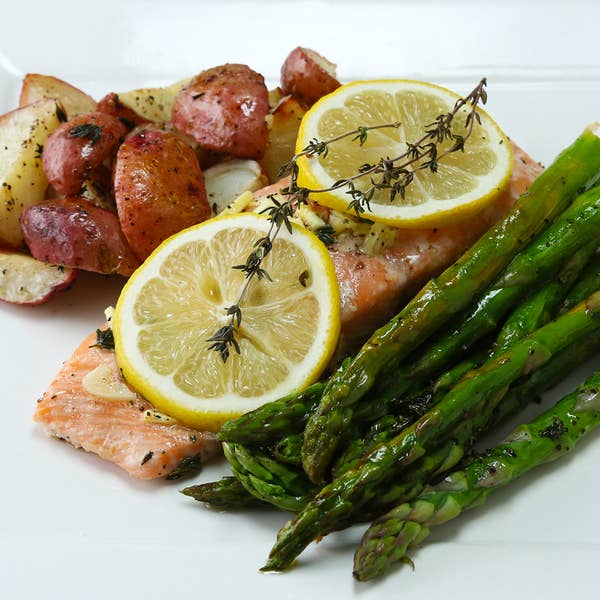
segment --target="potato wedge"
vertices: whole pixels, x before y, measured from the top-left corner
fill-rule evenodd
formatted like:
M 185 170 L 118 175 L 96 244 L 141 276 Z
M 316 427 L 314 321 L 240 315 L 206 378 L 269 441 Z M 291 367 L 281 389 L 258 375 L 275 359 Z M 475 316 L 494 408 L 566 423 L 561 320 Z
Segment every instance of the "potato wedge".
M 246 191 L 254 191 L 262 188 L 268 184 L 268 180 L 261 168 L 260 164 L 253 160 L 233 159 L 212 166 L 204 171 L 205 183 L 208 201 L 214 214 L 219 214 L 239 196 Z
M 203 174 L 194 151 L 177 133 L 163 130 L 156 125 L 151 125 L 144 128 L 138 128 L 121 144 L 117 156 L 114 171 L 114 191 L 121 228 L 130 245 L 140 260 L 144 260 L 160 243 L 173 234 L 192 225 L 199 223 L 210 217 L 210 208 L 207 200 Z
M 189 79 L 184 79 L 166 87 L 146 88 L 137 89 L 119 93 L 117 94 L 119 102 L 131 109 L 141 117 L 152 122 L 167 122 L 171 120 L 172 107 L 176 96 L 179 92 L 189 81 Z
M 33 257 L 43 261 L 105 274 L 115 273 L 128 276 L 139 266 L 139 262 L 122 233 L 117 215 L 111 212 L 95 206 L 82 198 L 73 197 L 48 201 L 43 204 L 30 207 L 23 212 L 21 221 L 24 237 Z
M 0 244 L 19 249 L 23 244 L 23 238 L 19 222 L 20 215 L 25 208 L 44 201 L 48 181 L 42 167 L 41 153 L 48 137 L 61 123 L 57 112 L 61 107 L 55 99 L 43 99 L 37 102 L 15 110 L 0 117 Z
M 93 98 L 86 94 L 82 91 L 58 78 L 40 74 L 30 73 L 25 75 L 23 80 L 19 102 L 19 108 L 43 99 L 58 99 L 63 107 L 69 119 L 81 114 L 96 110 L 96 103 Z
M 293 96 L 286 96 L 279 101 L 267 119 L 269 127 L 267 146 L 264 156 L 260 162 L 271 182 L 276 181 L 279 177 L 279 171 L 282 165 L 288 163 L 295 153 L 295 145 L 299 127 L 306 110 L 300 102 Z
M 336 65 L 312 50 L 307 48 L 297 47 L 288 55 L 281 69 L 281 86 L 285 93 L 294 95 L 309 107 L 322 97 L 332 92 L 342 84 L 336 79 Z
M 75 279 L 77 271 L 73 269 L 40 261 L 27 255 L 15 252 L 0 251 L 0 300 L 11 303 L 25 305 L 36 305 L 45 302 L 57 293 L 71 284 Z

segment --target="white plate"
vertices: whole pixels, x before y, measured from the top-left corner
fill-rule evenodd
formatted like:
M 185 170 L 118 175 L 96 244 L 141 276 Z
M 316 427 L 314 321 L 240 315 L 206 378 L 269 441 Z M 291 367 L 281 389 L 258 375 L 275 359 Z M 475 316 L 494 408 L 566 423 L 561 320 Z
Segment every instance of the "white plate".
M 395 593 L 407 600 L 440 597 L 470 599 L 593 597 L 600 554 L 600 518 L 598 514 L 600 439 L 587 440 L 570 458 L 544 468 L 493 497 L 487 505 L 438 530 L 415 556 L 417 572 L 405 568 L 375 584 L 355 584 L 351 577 L 352 550 L 362 531 L 358 528 L 332 536 L 303 553 L 299 567 L 284 575 L 262 575 L 257 572 L 286 516 L 278 512 L 226 514 L 210 511 L 177 493 L 180 484 L 135 481 L 101 460 L 48 438 L 30 421 L 35 401 L 79 341 L 102 321 L 102 309 L 116 300 L 120 281 L 84 274 L 73 289 L 39 308 L 0 307 L 2 398 L 2 491 L 0 495 L 0 594 L 6 599 L 180 598 L 184 597 L 261 598 L 382 598 Z M 597 3 L 437 2 L 222 2 L 218 5 L 188 1 L 75 3 L 76 2 L 24 2 L 3 9 L 0 43 L 0 104 L 6 110 L 14 104 L 23 72 L 54 73 L 97 95 L 140 85 L 171 81 L 221 62 L 246 62 L 275 81 L 281 61 L 299 43 L 316 49 L 337 62 L 344 80 L 360 77 L 407 76 L 434 80 L 465 92 L 483 75 L 489 76 L 489 111 L 514 138 L 537 159 L 547 163 L 589 123 L 600 117 L 600 71 L 596 43 L 600 9 Z M 582 380 L 597 357 L 550 395 L 550 401 Z M 210 481 L 226 471 L 222 462 L 207 467 L 196 481 Z

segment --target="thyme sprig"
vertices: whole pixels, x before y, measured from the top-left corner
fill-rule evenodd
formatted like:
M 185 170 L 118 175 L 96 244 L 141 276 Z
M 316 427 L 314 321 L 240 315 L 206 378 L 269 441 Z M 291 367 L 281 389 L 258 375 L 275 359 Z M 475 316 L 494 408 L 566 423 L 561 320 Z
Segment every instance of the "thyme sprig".
M 347 207 L 359 218 L 370 209 L 370 203 L 377 190 L 389 190 L 389 199 L 391 203 L 399 195 L 403 199 L 416 171 L 425 169 L 437 174 L 440 160 L 452 153 L 464 150 L 465 142 L 472 134 L 475 122 L 481 124 L 481 117 L 476 110 L 478 105 L 487 103 L 486 81 L 484 77 L 469 94 L 457 100 L 451 111 L 438 115 L 432 123 L 428 124 L 422 137 L 415 142 L 406 142 L 407 150 L 394 158 L 383 157 L 375 164 L 364 163 L 355 175 L 335 181 L 330 187 L 317 189 L 298 186 L 299 169 L 297 162 L 302 157 L 324 157 L 328 155 L 330 145 L 348 137 L 362 145 L 367 141 L 369 133 L 374 130 L 400 127 L 399 122 L 359 127 L 326 140 L 312 139 L 307 146 L 280 169 L 279 177 L 290 176 L 290 183 L 277 193 L 287 199 L 281 202 L 274 194 L 267 196 L 273 204 L 260 212 L 268 214 L 270 225 L 266 235 L 257 241 L 245 264 L 233 266 L 233 269 L 242 271 L 245 276 L 245 282 L 236 303 L 224 309 L 231 320 L 206 341 L 211 343 L 210 349 L 219 352 L 224 364 L 228 359 L 233 348 L 240 355 L 240 347 L 235 335 L 242 322 L 242 303 L 253 277 L 272 281 L 271 275 L 261 265 L 272 249 L 273 243 L 283 226 L 292 233 L 290 220 L 300 206 L 308 204 L 309 195 L 323 193 L 345 188 L 351 199 Z M 452 126 L 459 111 L 468 104 L 470 108 L 465 119 L 465 131 L 462 135 L 454 132 Z M 332 242 L 333 229 L 326 225 L 317 234 L 324 243 L 328 244 Z M 364 190 L 358 188 L 355 182 L 368 176 L 371 184 Z M 440 154 L 438 145 L 451 140 L 451 145 Z

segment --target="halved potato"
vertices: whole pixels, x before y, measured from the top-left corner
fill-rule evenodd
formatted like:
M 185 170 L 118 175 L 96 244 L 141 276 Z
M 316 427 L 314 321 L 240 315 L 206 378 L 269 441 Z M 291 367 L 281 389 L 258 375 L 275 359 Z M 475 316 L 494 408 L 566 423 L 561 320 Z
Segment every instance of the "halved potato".
M 15 304 L 30 305 L 40 304 L 48 300 L 58 292 L 68 286 L 74 281 L 77 271 L 71 268 L 39 261 L 27 255 L 15 252 L 0 251 L 0 300 Z
M 123 233 L 131 247 L 140 260 L 145 260 L 160 243 L 178 231 L 203 221 L 210 217 L 210 208 L 207 201 L 203 174 L 193 149 L 176 133 L 165 130 L 154 124 L 137 129 L 125 139 L 118 151 L 114 169 L 114 190 L 119 220 Z
M 131 109 L 143 118 L 153 122 L 166 122 L 171 121 L 172 108 L 175 97 L 178 93 L 189 81 L 189 79 L 184 79 L 166 87 L 147 88 L 137 89 L 125 92 L 117 93 L 118 99 L 122 104 Z
M 13 247 L 21 247 L 24 243 L 19 221 L 21 214 L 25 208 L 40 203 L 44 200 L 48 182 L 42 166 L 41 153 L 48 137 L 60 124 L 61 105 L 55 99 L 44 99 L 10 112 L 0 117 L 0 243 Z
M 93 98 L 86 94 L 82 91 L 58 78 L 40 74 L 30 73 L 24 76 L 22 85 L 19 103 L 19 108 L 43 99 L 58 99 L 65 111 L 68 118 L 72 118 L 80 114 L 94 111 L 96 108 L 96 103 Z
M 139 261 L 128 244 L 122 231 L 116 214 L 96 206 L 81 198 L 72 197 L 52 200 L 30 207 L 23 212 L 21 222 L 24 237 L 33 257 L 41 261 L 106 274 L 117 274 L 128 276 L 139 266 Z
M 292 158 L 295 152 L 295 145 L 299 127 L 306 110 L 300 102 L 293 96 L 286 96 L 279 101 L 267 119 L 269 127 L 267 146 L 264 157 L 260 161 L 271 182 L 276 181 L 279 177 L 279 169 Z
M 281 86 L 284 92 L 295 96 L 309 107 L 322 97 L 332 92 L 340 86 L 340 82 L 336 78 L 336 65 L 314 51 L 307 48 L 297 47 L 288 55 L 281 69 Z
M 229 63 L 203 71 L 193 78 L 178 94 L 173 105 L 172 120 L 176 128 L 195 140 L 205 149 L 239 158 L 261 159 L 266 147 L 268 130 L 265 119 L 269 110 L 268 93 L 263 76 L 256 72 L 246 65 Z

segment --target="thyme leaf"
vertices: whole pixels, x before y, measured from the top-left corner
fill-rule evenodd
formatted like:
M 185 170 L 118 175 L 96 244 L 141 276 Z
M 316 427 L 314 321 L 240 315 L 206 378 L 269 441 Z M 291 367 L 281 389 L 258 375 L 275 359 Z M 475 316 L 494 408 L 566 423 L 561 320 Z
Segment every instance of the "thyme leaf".
M 102 127 L 91 123 L 84 123 L 77 125 L 73 126 L 69 131 L 70 137 L 75 138 L 81 138 L 90 140 L 91 145 L 95 145 L 101 138 L 102 134 Z
M 113 333 L 112 329 L 109 327 L 103 330 L 97 329 L 96 332 L 96 343 L 90 347 L 98 347 L 107 350 L 114 350 L 115 346 Z

